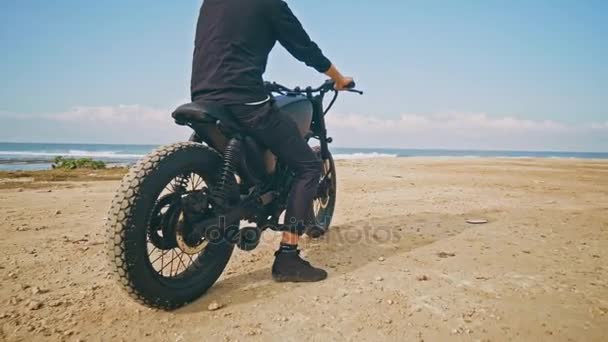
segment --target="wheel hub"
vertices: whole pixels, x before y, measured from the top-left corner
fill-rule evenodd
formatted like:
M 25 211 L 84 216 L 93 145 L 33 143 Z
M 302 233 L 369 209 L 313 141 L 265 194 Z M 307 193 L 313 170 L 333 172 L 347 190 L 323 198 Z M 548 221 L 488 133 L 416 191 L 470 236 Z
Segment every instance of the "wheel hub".
M 176 193 L 164 196 L 159 199 L 153 211 L 149 227 L 149 234 L 152 244 L 156 247 L 162 250 L 169 250 L 174 248 L 178 248 L 187 254 L 192 255 L 200 253 L 207 245 L 206 240 L 202 239 L 198 241 L 190 241 L 188 237 L 192 230 L 190 222 L 195 222 L 204 218 L 210 214 L 210 210 L 207 196 L 203 191 L 198 191 L 183 195 Z
M 177 247 L 185 253 L 190 255 L 194 255 L 199 253 L 203 251 L 208 244 L 208 240 L 204 239 L 194 243 L 188 241 L 188 237 L 191 230 L 189 225 L 186 221 L 184 214 L 181 211 L 177 225 L 175 235 L 176 237 Z

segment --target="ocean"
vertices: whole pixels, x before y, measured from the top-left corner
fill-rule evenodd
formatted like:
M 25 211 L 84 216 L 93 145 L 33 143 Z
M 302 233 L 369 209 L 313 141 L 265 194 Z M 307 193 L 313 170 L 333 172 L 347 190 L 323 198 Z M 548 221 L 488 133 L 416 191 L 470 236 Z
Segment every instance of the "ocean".
M 145 155 L 159 146 L 155 145 L 128 145 L 82 144 L 25 143 L 0 143 L 0 170 L 4 171 L 11 170 L 39 170 L 50 169 L 54 158 L 60 156 L 78 158 L 91 158 L 104 161 L 109 165 L 128 165 L 132 164 Z M 471 158 L 480 157 L 527 158 L 572 158 L 595 159 L 608 159 L 608 152 L 559 152 L 537 151 L 500 151 L 478 150 L 445 150 L 423 149 L 359 148 L 347 148 L 331 147 L 335 159 L 395 158 L 402 157 L 467 157 Z

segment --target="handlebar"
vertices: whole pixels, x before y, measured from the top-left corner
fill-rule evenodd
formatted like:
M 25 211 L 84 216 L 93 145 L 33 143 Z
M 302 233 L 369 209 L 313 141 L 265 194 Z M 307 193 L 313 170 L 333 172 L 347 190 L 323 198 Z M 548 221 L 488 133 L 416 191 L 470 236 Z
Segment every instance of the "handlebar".
M 327 80 L 324 84 L 316 88 L 308 87 L 304 88 L 298 87 L 292 89 L 282 85 L 275 82 L 265 82 L 265 86 L 269 92 L 285 93 L 290 94 L 304 94 L 321 93 L 323 94 L 332 91 L 337 91 L 335 88 L 335 82 L 332 80 Z M 363 96 L 363 92 L 355 89 L 356 84 L 353 80 L 344 90 L 345 91 L 357 93 Z
M 298 87 L 291 89 L 275 82 L 265 82 L 265 85 L 268 91 L 285 95 L 292 95 L 305 94 L 311 101 L 313 98 L 313 94 L 319 93 L 318 94 L 317 98 L 320 98 L 322 103 L 325 94 L 331 91 L 334 92 L 333 98 L 327 107 L 321 111 L 326 115 L 333 106 L 337 99 L 339 94 L 339 91 L 335 89 L 335 82 L 332 80 L 327 80 L 324 84 L 316 88 L 308 87 L 304 89 Z M 355 89 L 356 84 L 353 80 L 343 91 L 354 92 L 363 95 L 363 92 Z

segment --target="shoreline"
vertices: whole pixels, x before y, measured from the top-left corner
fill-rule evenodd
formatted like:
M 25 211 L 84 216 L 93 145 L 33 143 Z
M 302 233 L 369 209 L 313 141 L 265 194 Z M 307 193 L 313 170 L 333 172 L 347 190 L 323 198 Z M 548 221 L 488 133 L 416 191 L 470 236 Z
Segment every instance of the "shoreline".
M 428 161 L 473 160 L 546 160 L 565 161 L 580 162 L 584 161 L 597 162 L 604 162 L 608 163 L 608 157 L 604 158 L 591 158 L 575 157 L 553 156 L 485 156 L 470 155 L 468 156 L 380 156 L 370 157 L 366 156 L 356 157 L 335 157 L 336 162 L 351 161 L 364 161 L 383 160 L 402 159 L 415 161 L 416 160 Z M 52 160 L 36 159 L 25 160 L 13 159 L 9 160 L 5 159 L 0 159 L 0 179 L 3 173 L 18 172 L 30 172 L 53 171 L 51 167 Z M 123 160 L 110 160 L 102 158 L 94 159 L 105 162 L 109 168 L 128 168 L 135 164 L 140 159 L 127 161 Z M 36 168 L 29 168 L 26 166 L 33 166 Z M 44 169 L 41 167 L 49 165 Z M 22 166 L 25 168 L 18 168 Z

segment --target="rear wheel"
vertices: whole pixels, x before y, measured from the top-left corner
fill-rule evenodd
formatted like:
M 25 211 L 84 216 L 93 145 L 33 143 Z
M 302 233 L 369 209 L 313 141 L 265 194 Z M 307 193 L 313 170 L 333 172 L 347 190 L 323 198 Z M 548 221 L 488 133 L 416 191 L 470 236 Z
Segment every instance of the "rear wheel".
M 314 238 L 317 238 L 325 234 L 329 229 L 334 215 L 337 193 L 337 178 L 335 164 L 332 156 L 330 152 L 329 158 L 323 161 L 323 171 L 319 185 L 318 193 L 313 202 L 313 208 L 316 222 L 318 227 L 307 232 L 308 235 Z M 317 146 L 313 148 L 319 159 L 322 159 L 321 152 L 321 148 Z
M 108 240 L 108 252 L 112 267 L 123 288 L 135 299 L 146 306 L 168 310 L 175 309 L 195 300 L 205 293 L 219 278 L 231 256 L 234 246 L 224 239 L 211 242 L 202 239 L 198 241 L 188 241 L 189 226 L 188 219 L 194 211 L 199 216 L 211 217 L 213 209 L 206 200 L 207 184 L 213 184 L 222 165 L 222 158 L 217 152 L 201 144 L 191 142 L 176 144 L 160 148 L 135 165 L 124 179 L 114 199 L 107 222 Z

